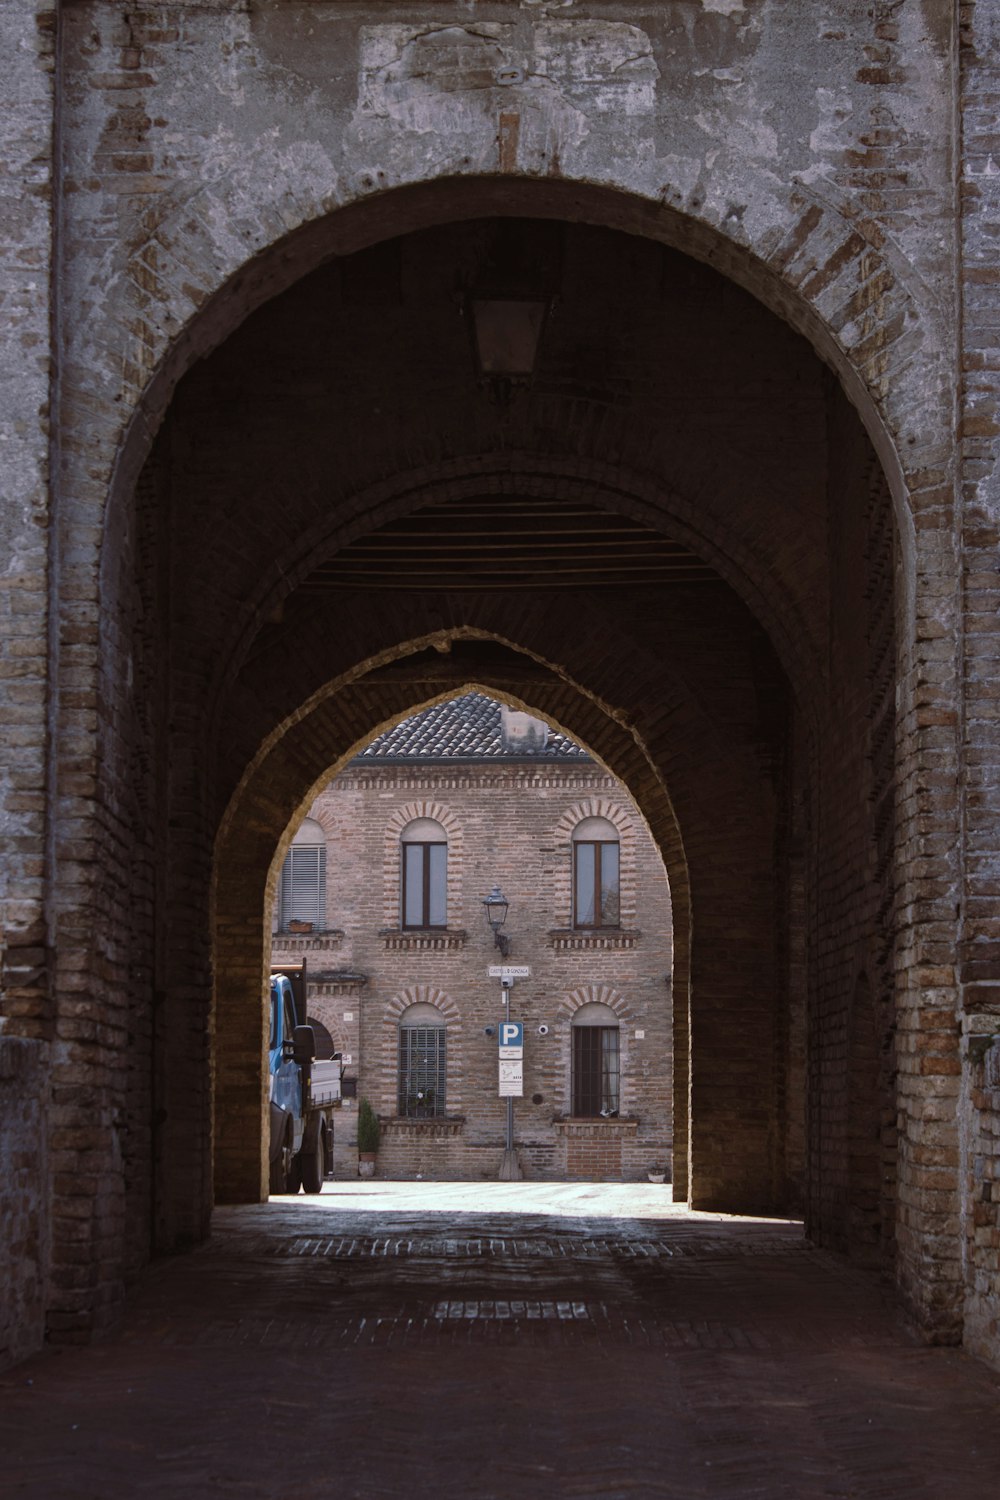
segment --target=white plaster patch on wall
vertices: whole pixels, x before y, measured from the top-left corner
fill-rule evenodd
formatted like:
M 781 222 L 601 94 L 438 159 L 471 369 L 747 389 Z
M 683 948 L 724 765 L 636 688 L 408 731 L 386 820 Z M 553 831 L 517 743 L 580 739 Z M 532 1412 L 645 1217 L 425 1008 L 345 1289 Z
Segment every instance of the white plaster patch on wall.
M 810 150 L 817 154 L 844 149 L 850 137 L 850 129 L 844 125 L 850 119 L 853 109 L 850 97 L 844 92 L 821 87 L 816 90 L 815 99 L 819 120 L 809 136 Z
M 655 102 L 655 86 L 661 74 L 653 58 L 649 36 L 631 24 L 570 20 L 557 20 L 538 24 L 533 48 L 535 67 L 583 108 L 591 107 L 600 111 L 621 110 L 627 115 L 652 114 Z
M 492 119 L 499 108 L 543 109 L 560 118 L 559 134 L 580 140 L 587 132 L 585 115 L 616 111 L 628 116 L 652 114 L 659 75 L 648 35 L 628 23 L 546 19 L 532 29 L 525 43 L 521 30 L 505 22 L 416 28 L 393 23 L 361 28 L 356 126 L 384 119 L 419 133 L 438 133 L 468 126 L 487 115 Z
M 395 23 L 361 28 L 356 124 L 382 119 L 422 134 L 457 128 L 482 115 L 493 89 L 506 91 L 498 79 L 511 71 L 523 77 L 524 61 L 515 44 L 515 28 L 510 24 L 487 23 L 416 28 Z
M 222 35 L 219 48 L 219 64 L 212 77 L 213 87 L 236 109 L 246 104 L 246 93 L 244 73 L 246 55 L 250 54 L 252 45 L 250 37 L 251 19 L 247 13 L 234 12 L 222 21 Z
M 703 10 L 727 16 L 742 13 L 745 8 L 744 0 L 701 0 Z
M 664 184 L 668 184 L 673 194 L 685 200 L 690 198 L 702 176 L 702 164 L 699 158 L 672 154 L 658 158 L 657 170 Z M 710 171 L 718 153 L 711 150 L 706 156 L 705 165 Z
M 776 161 L 778 157 L 778 139 L 776 131 L 747 112 L 743 138 L 741 143 L 748 153 L 763 161 Z M 727 129 L 728 122 L 719 115 L 700 112 L 694 116 L 694 123 L 712 140 L 728 143 L 730 133 Z

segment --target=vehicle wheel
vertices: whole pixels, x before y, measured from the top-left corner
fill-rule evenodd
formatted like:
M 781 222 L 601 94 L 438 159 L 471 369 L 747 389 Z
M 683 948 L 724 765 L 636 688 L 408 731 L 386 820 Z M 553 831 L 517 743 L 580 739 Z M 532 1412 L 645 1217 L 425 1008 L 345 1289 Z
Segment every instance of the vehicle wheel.
M 302 1163 L 303 1159 L 300 1152 L 290 1158 L 288 1169 L 285 1178 L 285 1193 L 294 1195 L 299 1192 L 303 1180 Z
M 327 1152 L 327 1136 L 325 1124 L 321 1124 L 317 1140 L 315 1153 L 308 1155 L 300 1154 L 302 1185 L 307 1194 L 320 1194 L 326 1172 Z
M 274 1159 L 270 1161 L 269 1170 L 269 1194 L 284 1194 L 287 1190 L 287 1179 L 286 1164 L 289 1154 L 289 1133 L 286 1125 L 282 1143 Z

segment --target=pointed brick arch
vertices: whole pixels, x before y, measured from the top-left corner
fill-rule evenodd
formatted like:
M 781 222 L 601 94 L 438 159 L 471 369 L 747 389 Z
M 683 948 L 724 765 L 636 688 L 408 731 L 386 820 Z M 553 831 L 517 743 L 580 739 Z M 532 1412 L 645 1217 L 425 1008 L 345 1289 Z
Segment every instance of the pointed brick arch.
M 215 969 L 217 1025 L 220 1035 L 242 1033 L 259 1022 L 261 987 L 253 966 L 253 953 L 265 936 L 255 912 L 267 908 L 267 870 L 273 883 L 278 862 L 274 841 L 296 813 L 308 807 L 315 793 L 378 731 L 426 706 L 403 681 L 395 688 L 385 685 L 376 699 L 367 686 L 356 699 L 349 687 L 319 696 L 310 709 L 294 716 L 243 778 L 225 813 L 216 847 Z M 689 1141 L 685 1084 L 689 1029 L 688 996 L 690 969 L 688 876 L 685 852 L 666 789 L 635 741 L 595 698 L 555 675 L 547 692 L 536 675 L 526 696 L 511 694 L 509 682 L 493 683 L 488 677 L 463 684 L 458 689 L 494 692 L 529 712 L 538 713 L 584 743 L 626 784 L 641 808 L 660 847 L 670 883 L 673 915 L 675 1051 L 674 1159 L 680 1192 L 688 1181 Z M 220 1045 L 217 1084 L 220 1117 L 230 1119 L 216 1141 L 217 1188 L 224 1199 L 252 1197 L 262 1170 L 254 1155 L 252 1098 L 246 1088 L 245 1061 Z M 445 801 L 438 799 L 413 799 L 392 830 L 395 835 L 412 812 L 430 809 L 450 817 Z M 391 1049 L 382 1035 L 383 1109 L 388 1109 Z M 236 1097 L 247 1116 L 247 1127 L 239 1132 L 231 1126 Z M 418 986 L 408 1000 L 396 997 L 393 1024 L 404 1004 L 429 995 Z M 440 994 L 433 1002 L 457 1025 Z M 331 765 L 329 758 L 333 746 L 341 751 Z M 396 646 L 403 661 L 407 651 Z

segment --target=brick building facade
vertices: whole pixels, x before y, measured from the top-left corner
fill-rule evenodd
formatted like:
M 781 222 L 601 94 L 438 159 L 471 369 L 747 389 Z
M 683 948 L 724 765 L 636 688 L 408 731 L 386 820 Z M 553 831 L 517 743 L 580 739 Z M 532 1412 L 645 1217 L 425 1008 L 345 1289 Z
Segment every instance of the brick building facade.
M 8 0 L 0 9 L 2 259 L 0 610 L 2 1001 L 0 1078 L 33 1080 L 30 1108 L 4 1083 L 0 1167 L 20 1183 L 15 1233 L 38 1247 L 39 1274 L 15 1288 L 9 1347 L 94 1336 L 117 1321 L 126 1282 L 155 1253 L 199 1243 L 218 1201 L 257 1201 L 265 1191 L 263 1027 L 271 912 L 291 826 L 370 738 L 426 706 L 476 687 L 557 724 L 623 781 L 669 872 L 673 931 L 672 1141 L 675 1191 L 700 1208 L 777 1211 L 801 1201 L 816 1242 L 883 1267 L 921 1334 L 998 1358 L 1000 1036 L 1000 734 L 997 717 L 1000 508 L 1000 175 L 996 172 L 1000 10 L 996 0 L 604 0 L 563 5 L 439 0 L 174 0 L 143 10 L 106 0 Z M 24 1173 L 25 1131 L 43 1168 Z
M 499 983 L 486 977 L 487 966 L 500 962 L 483 910 L 483 898 L 497 882 L 509 902 L 510 962 L 530 965 L 531 977 L 515 984 L 511 1013 L 525 1023 L 524 1094 L 515 1107 L 515 1142 L 526 1178 L 627 1180 L 670 1165 L 672 1092 L 671 937 L 669 892 L 661 857 L 625 787 L 563 736 L 481 694 L 468 694 L 404 722 L 366 748 L 316 798 L 285 862 L 272 943 L 272 964 L 307 961 L 309 1016 L 322 1024 L 357 1084 L 357 1097 L 369 1096 L 384 1125 L 378 1172 L 391 1177 L 497 1177 L 504 1144 L 505 1106 L 497 1091 L 497 1024 L 502 1012 Z M 431 1100 L 407 1098 L 405 1038 L 414 1025 L 440 1056 Z M 412 835 L 415 867 L 428 837 L 442 853 L 428 893 L 440 882 L 441 905 L 423 904 L 423 870 L 406 911 L 403 860 Z M 335 1129 L 335 1168 L 340 1175 L 357 1173 L 353 1109 L 346 1100 Z M 586 1054 L 602 1041 L 613 1050 L 603 1092 L 586 1089 Z M 595 907 L 584 862 L 597 842 L 605 855 L 605 902 Z M 318 891 L 322 890 L 313 933 L 288 932 L 297 911 L 312 921 Z

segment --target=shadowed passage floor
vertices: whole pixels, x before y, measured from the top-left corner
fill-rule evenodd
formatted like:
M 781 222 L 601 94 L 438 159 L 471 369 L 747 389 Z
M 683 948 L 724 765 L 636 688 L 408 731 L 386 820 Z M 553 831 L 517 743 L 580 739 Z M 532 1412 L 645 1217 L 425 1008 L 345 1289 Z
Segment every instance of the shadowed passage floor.
M 266 1205 L 217 1210 L 212 1241 L 191 1255 L 152 1266 L 132 1291 L 124 1327 L 108 1345 L 44 1353 L 0 1378 L 0 1420 L 5 1494 L 49 1500 L 220 1495 L 249 1500 L 409 1497 L 510 1500 L 520 1497 L 675 1497 L 679 1500 L 868 1500 L 994 1500 L 1000 1468 L 1000 1380 L 955 1350 L 924 1348 L 907 1335 L 889 1289 L 805 1243 L 798 1223 L 687 1212 L 647 1185 L 334 1183 L 317 1198 L 276 1198 Z

